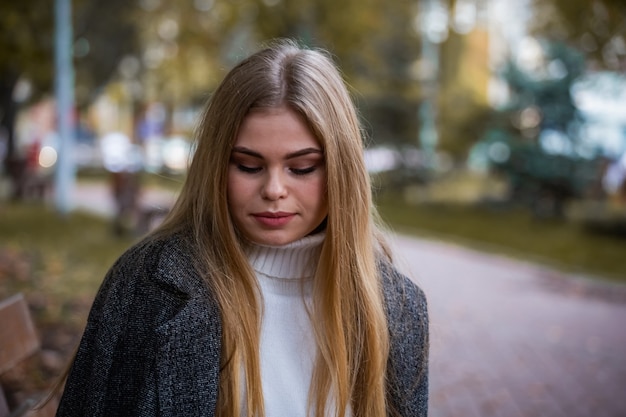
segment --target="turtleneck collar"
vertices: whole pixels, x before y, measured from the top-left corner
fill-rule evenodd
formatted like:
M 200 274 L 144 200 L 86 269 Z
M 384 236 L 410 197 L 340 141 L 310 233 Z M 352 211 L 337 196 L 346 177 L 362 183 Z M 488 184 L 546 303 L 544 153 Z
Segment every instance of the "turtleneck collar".
M 308 236 L 283 246 L 273 246 L 250 243 L 246 245 L 245 250 L 252 268 L 258 273 L 272 278 L 285 279 L 305 279 L 313 277 L 315 270 L 321 251 L 322 244 L 326 234 L 324 232 Z

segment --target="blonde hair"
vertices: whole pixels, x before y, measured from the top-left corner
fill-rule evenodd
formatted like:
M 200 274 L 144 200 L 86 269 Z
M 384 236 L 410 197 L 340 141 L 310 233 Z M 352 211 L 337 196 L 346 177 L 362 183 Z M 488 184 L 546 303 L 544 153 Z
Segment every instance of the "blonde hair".
M 354 416 L 387 416 L 386 375 L 389 340 L 380 279 L 376 261 L 382 248 L 375 225 L 369 177 L 364 164 L 361 130 L 352 100 L 341 76 L 330 57 L 323 51 L 302 48 L 292 41 L 283 40 L 272 44 L 241 62 L 228 73 L 206 105 L 196 133 L 197 147 L 178 200 L 169 216 L 155 234 L 171 233 L 181 229 L 191 229 L 201 270 L 220 306 L 223 326 L 222 357 L 218 403 L 218 416 L 236 416 L 241 414 L 241 386 L 245 386 L 247 416 L 264 416 L 264 411 L 258 350 L 261 318 L 261 295 L 253 272 L 242 249 L 242 240 L 230 217 L 227 202 L 227 167 L 240 124 L 252 109 L 286 106 L 302 115 L 324 150 L 327 181 L 328 215 L 326 221 L 326 234 L 314 283 L 312 319 L 318 350 L 309 397 L 309 409 L 318 417 L 326 415 L 329 401 L 335 404 L 338 416 L 343 416 L 350 407 Z

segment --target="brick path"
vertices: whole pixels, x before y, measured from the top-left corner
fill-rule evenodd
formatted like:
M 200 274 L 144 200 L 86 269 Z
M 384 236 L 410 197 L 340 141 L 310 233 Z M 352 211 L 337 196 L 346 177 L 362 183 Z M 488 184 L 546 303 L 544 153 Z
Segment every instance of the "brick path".
M 448 244 L 397 237 L 394 242 L 399 255 L 399 265 L 420 284 L 427 294 L 431 318 L 431 376 L 430 413 L 432 417 L 472 416 L 616 417 L 626 416 L 626 285 L 618 286 L 598 283 L 583 277 L 566 275 L 546 268 L 501 257 L 496 257 Z

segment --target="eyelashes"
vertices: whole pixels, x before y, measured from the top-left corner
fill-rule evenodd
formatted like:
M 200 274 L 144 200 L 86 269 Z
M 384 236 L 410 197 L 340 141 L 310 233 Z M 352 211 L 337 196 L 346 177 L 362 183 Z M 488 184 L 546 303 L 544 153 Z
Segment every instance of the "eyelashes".
M 242 172 L 252 174 L 260 172 L 262 168 L 260 167 L 251 167 L 244 165 L 240 164 L 236 164 L 237 169 L 241 171 Z
M 289 168 L 290 172 L 297 176 L 302 176 L 313 173 L 318 169 L 318 165 L 314 165 L 309 167 L 303 168 Z M 236 164 L 236 168 L 243 173 L 254 174 L 261 172 L 263 168 L 261 167 L 242 165 L 244 164 Z
M 311 167 L 296 169 L 297 168 L 292 168 L 290 169 L 292 173 L 293 173 L 296 175 L 306 175 L 314 172 L 317 168 L 317 166 L 311 166 Z

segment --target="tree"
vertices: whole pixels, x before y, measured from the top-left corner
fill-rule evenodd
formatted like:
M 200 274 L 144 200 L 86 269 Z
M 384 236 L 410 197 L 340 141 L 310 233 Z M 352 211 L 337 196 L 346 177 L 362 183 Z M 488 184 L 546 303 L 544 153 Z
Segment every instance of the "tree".
M 169 109 L 169 115 L 174 109 L 191 104 L 197 104 L 205 99 L 207 94 L 216 86 L 226 69 L 248 52 L 248 31 L 251 24 L 249 12 L 250 1 L 230 2 L 226 0 L 188 1 L 163 0 L 150 2 L 141 9 L 138 15 L 138 32 L 144 55 L 138 60 L 143 91 L 141 100 L 147 102 L 158 101 L 165 104 Z
M 579 51 L 562 43 L 544 42 L 543 47 L 544 56 L 540 64 L 531 71 L 522 68 L 514 61 L 509 61 L 503 71 L 506 80 L 513 95 L 513 99 L 507 111 L 522 115 L 524 110 L 532 109 L 537 112 L 537 124 L 530 123 L 530 127 L 540 130 L 550 129 L 562 132 L 571 136 L 578 117 L 578 112 L 571 96 L 571 87 L 574 82 L 584 71 L 584 58 Z
M 7 170 L 12 173 L 19 168 L 15 164 L 14 126 L 20 102 L 26 99 L 27 94 L 17 94 L 16 88 L 19 82 L 26 83 L 28 81 L 35 91 L 41 91 L 50 88 L 52 76 L 50 69 L 52 61 L 52 14 L 50 9 L 49 2 L 45 0 L 31 0 L 15 2 L 0 2 L 0 137 L 5 136 L 5 152 L 4 157 Z
M 537 36 L 569 44 L 583 52 L 587 60 L 593 67 L 618 71 L 626 71 L 626 2 L 622 0 L 533 0 L 535 10 L 532 30 Z
M 452 156 L 455 160 L 464 160 L 468 151 L 481 136 L 490 120 L 491 112 L 487 97 L 488 85 L 492 72 L 489 66 L 489 35 L 486 29 L 481 25 L 477 25 L 469 32 L 460 34 L 452 30 L 447 40 L 441 46 L 441 60 L 439 80 L 439 95 L 438 99 L 439 113 L 439 148 Z
M 511 92 L 511 99 L 508 105 L 494 114 L 494 120 L 507 121 L 507 125 L 489 131 L 483 144 L 489 148 L 489 157 L 494 168 L 504 174 L 510 182 L 510 196 L 512 200 L 528 204 L 536 216 L 561 218 L 564 213 L 565 203 L 571 199 L 583 196 L 590 188 L 598 169 L 596 161 L 585 158 L 586 148 L 579 138 L 580 116 L 571 95 L 571 87 L 583 72 L 585 63 L 583 55 L 576 49 L 562 43 L 542 42 L 541 47 L 541 58 L 530 67 L 523 61 L 509 60 L 502 72 Z
M 339 6 L 332 0 L 240 0 L 236 2 L 225 0 L 143 0 L 137 16 L 137 29 L 143 50 L 142 57 L 135 57 L 135 66 L 140 68 L 133 78 L 140 80 L 142 89 L 141 101 L 150 102 L 157 101 L 165 105 L 171 115 L 173 110 L 195 105 L 204 100 L 229 68 L 265 41 L 281 37 L 295 38 L 308 45 L 325 47 L 333 53 L 350 85 L 354 87 L 355 97 L 367 119 L 378 113 L 386 113 L 381 119 L 392 120 L 384 126 L 377 125 L 372 127 L 373 134 L 379 139 L 396 139 L 415 135 L 415 117 L 419 91 L 418 85 L 411 77 L 409 69 L 419 53 L 419 41 L 412 24 L 416 11 L 414 2 L 406 0 L 394 0 L 393 7 L 381 0 L 346 0 Z M 395 102 L 403 105 L 388 105 Z
M 403 0 L 396 0 L 391 4 L 382 0 L 347 0 L 338 5 L 334 0 L 299 0 L 291 2 L 280 2 L 275 5 L 267 5 L 268 1 L 259 1 L 257 24 L 257 32 L 262 39 L 268 39 L 276 37 L 295 37 L 313 46 L 319 46 L 329 49 L 335 56 L 348 81 L 365 94 L 375 91 L 392 89 L 396 92 L 406 92 L 409 75 L 408 69 L 419 53 L 419 38 L 413 29 L 413 20 L 416 14 L 415 3 Z
M 74 0 L 73 20 L 74 24 L 74 51 L 76 78 L 76 97 L 77 105 L 81 108 L 88 106 L 98 95 L 103 87 L 118 75 L 119 62 L 126 56 L 138 53 L 141 46 L 138 39 L 137 30 L 137 9 L 133 2 L 125 0 Z
M 28 100 L 33 101 L 52 92 L 53 85 L 54 29 L 54 2 L 49 0 L 22 0 L 15 2 L 0 2 L 0 131 L 5 138 L 4 167 L 10 178 L 15 182 L 23 169 L 24 159 L 16 153 L 15 122 L 20 106 Z M 74 0 L 73 6 L 74 42 L 76 81 L 76 100 L 78 107 L 84 107 L 91 101 L 100 87 L 108 82 L 115 73 L 120 57 L 136 49 L 134 38 L 134 23 L 128 18 L 132 15 L 133 3 L 122 0 Z M 29 86 L 29 94 L 15 94 L 21 90 L 17 86 Z
M 419 55 L 420 46 L 419 35 L 414 29 L 413 22 L 417 12 L 415 2 L 400 0 L 391 2 L 380 0 L 345 0 L 340 4 L 332 0 L 258 1 L 255 30 L 261 40 L 279 37 L 289 37 L 296 38 L 310 45 L 326 48 L 332 52 L 354 93 L 357 104 L 368 123 L 366 124 L 374 142 L 403 142 L 415 140 L 417 109 L 419 94 L 418 83 L 412 78 L 410 68 Z

